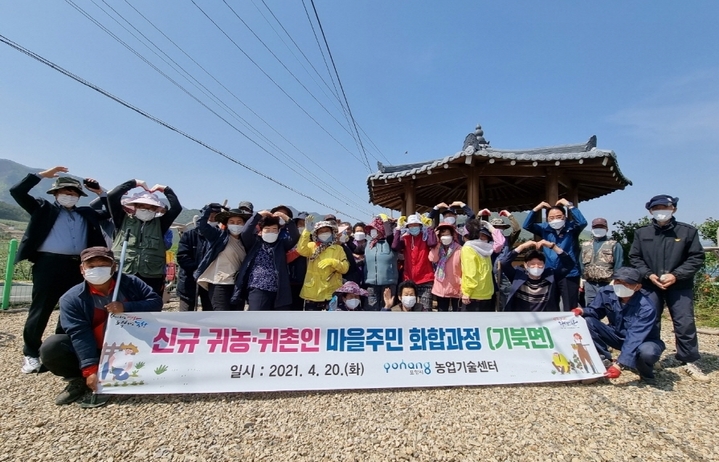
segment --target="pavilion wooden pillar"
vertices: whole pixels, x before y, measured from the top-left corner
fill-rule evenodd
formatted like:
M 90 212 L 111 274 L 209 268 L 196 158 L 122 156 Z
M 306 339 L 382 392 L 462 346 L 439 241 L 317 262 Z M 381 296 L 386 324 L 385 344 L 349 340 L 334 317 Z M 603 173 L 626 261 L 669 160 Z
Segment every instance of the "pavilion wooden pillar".
M 545 196 L 545 201 L 549 203 L 553 207 L 559 199 L 559 173 L 557 169 L 551 167 L 547 169 L 546 173 Z
M 417 211 L 416 208 L 416 200 L 415 181 L 409 181 L 404 184 L 404 207 L 402 213 L 405 217 L 406 216 L 413 214 Z
M 579 191 L 578 182 L 574 181 L 572 181 L 570 185 L 569 191 L 569 195 L 568 200 L 572 202 L 575 206 L 577 206 L 579 202 Z
M 478 172 L 476 167 L 473 166 L 468 168 L 469 172 L 467 179 L 467 198 L 466 203 L 476 214 L 479 210 L 480 204 L 480 179 L 478 175 Z

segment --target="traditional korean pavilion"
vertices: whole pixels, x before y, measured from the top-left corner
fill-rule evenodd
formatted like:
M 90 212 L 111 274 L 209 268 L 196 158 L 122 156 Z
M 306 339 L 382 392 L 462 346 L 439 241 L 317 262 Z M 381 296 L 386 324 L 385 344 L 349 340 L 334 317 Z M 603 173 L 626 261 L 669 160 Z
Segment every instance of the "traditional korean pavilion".
M 494 149 L 485 138 L 480 125 L 466 137 L 462 151 L 440 159 L 411 164 L 386 166 L 378 162 L 379 170 L 367 178 L 371 204 L 407 213 L 415 211 L 424 212 L 441 202 L 465 201 L 475 212 L 481 209 L 519 211 L 529 210 L 544 200 L 553 205 L 561 197 L 577 203 L 606 195 L 632 184 L 620 171 L 616 155 L 612 150 L 597 149 L 597 139 L 594 135 L 585 143 L 519 150 Z

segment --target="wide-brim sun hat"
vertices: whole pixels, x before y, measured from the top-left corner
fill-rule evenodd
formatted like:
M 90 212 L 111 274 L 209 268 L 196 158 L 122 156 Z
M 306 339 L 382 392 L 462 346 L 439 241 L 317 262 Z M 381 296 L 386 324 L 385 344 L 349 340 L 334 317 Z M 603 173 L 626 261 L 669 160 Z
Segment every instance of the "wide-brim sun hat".
M 336 223 L 329 221 L 320 221 L 314 224 L 313 235 L 317 235 L 318 231 L 323 228 L 331 228 L 334 234 L 337 234 L 338 230 Z
M 47 194 L 53 194 L 57 191 L 61 189 L 68 188 L 72 189 L 76 191 L 82 196 L 87 197 L 87 194 L 83 191 L 81 182 L 71 177 L 58 177 L 54 182 L 51 188 L 47 190 Z
M 368 291 L 362 288 L 356 283 L 352 281 L 347 281 L 339 288 L 334 292 L 341 294 L 352 294 L 365 297 L 369 295 Z
M 224 211 L 220 212 L 215 215 L 215 220 L 220 223 L 226 224 L 229 219 L 233 217 L 238 217 L 242 218 L 246 223 L 251 216 L 253 216 L 243 211 L 245 210 L 237 209 L 231 209 L 228 211 Z
M 140 192 L 128 198 L 122 199 L 121 205 L 131 210 L 135 210 L 135 205 L 140 204 L 144 204 L 153 206 L 161 209 L 159 213 L 164 213 L 166 207 L 160 200 L 156 195 L 148 192 Z

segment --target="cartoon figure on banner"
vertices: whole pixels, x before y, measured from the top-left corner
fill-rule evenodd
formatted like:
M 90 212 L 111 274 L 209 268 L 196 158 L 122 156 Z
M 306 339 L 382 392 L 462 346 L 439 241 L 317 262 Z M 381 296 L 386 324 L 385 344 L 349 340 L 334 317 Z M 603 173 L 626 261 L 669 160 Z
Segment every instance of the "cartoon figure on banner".
M 552 363 L 556 371 L 552 371 L 553 374 L 559 373 L 564 374 L 570 373 L 571 369 L 570 363 L 566 357 L 562 354 L 558 352 L 554 352 L 553 356 Z
M 131 378 L 138 378 L 140 369 L 144 367 L 144 362 L 140 362 L 134 363 L 133 358 L 139 351 L 138 347 L 131 343 L 127 344 L 123 343 L 118 346 L 114 343 L 110 345 L 105 344 L 103 354 L 108 355 L 108 360 L 103 367 L 100 379 L 102 382 L 109 381 L 103 386 L 118 386 L 137 385 L 144 385 L 143 381 L 139 381 L 126 382 Z
M 579 367 L 583 368 L 585 372 L 589 372 L 589 368 L 591 367 L 593 373 L 597 374 L 597 371 L 590 356 L 589 352 L 587 349 L 588 344 L 582 344 L 582 336 L 578 333 L 574 333 L 573 338 L 574 338 L 574 342 L 571 347 L 575 350 L 578 357 L 575 361 Z

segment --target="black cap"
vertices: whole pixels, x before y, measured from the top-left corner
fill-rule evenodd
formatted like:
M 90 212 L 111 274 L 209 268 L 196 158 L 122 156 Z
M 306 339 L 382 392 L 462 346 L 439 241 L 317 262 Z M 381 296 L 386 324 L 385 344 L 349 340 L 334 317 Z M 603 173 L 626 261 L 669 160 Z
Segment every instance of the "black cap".
M 612 279 L 617 279 L 632 284 L 640 284 L 642 279 L 640 271 L 635 268 L 629 267 L 622 267 L 617 269 L 612 276 Z
M 254 208 L 252 203 L 248 201 L 243 201 L 239 203 L 238 209 L 250 215 L 254 213 Z
M 302 211 L 303 212 L 299 212 L 297 217 L 296 217 L 292 219 L 296 222 L 298 220 L 306 220 L 309 215 L 308 212 Z
M 676 207 L 679 199 L 678 197 L 674 197 L 667 195 L 657 195 L 650 199 L 650 201 L 645 204 L 646 209 L 649 210 L 654 206 L 663 205 L 667 205 Z
M 287 206 L 283 205 L 279 205 L 275 207 L 269 211 L 274 214 L 275 213 L 279 211 L 284 210 L 287 216 L 291 219 L 293 219 L 293 213 L 291 209 Z

